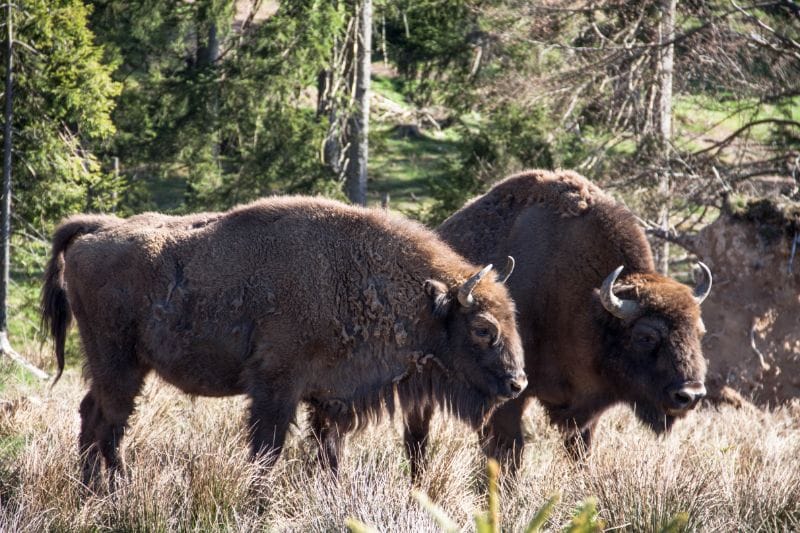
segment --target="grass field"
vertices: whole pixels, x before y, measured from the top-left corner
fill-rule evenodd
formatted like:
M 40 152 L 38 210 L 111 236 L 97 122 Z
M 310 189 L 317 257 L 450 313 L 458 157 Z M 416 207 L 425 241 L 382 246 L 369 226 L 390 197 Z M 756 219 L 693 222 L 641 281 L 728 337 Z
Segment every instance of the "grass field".
M 407 463 L 402 454 L 397 422 L 379 425 L 351 438 L 338 484 L 311 462 L 313 447 L 307 440 L 302 415 L 281 460 L 271 471 L 250 463 L 244 433 L 246 402 L 243 398 L 221 399 L 191 398 L 152 378 L 142 394 L 122 451 L 130 473 L 113 494 L 89 494 L 79 485 L 76 437 L 79 425 L 77 409 L 85 387 L 73 368 L 52 391 L 40 383 L 15 382 L 3 394 L 9 401 L 0 414 L 0 531 L 341 531 L 350 516 L 383 531 L 429 531 L 437 529 L 430 516 L 412 496 Z M 597 497 L 599 516 L 608 531 L 659 531 L 679 513 L 688 513 L 688 531 L 791 531 L 800 527 L 800 404 L 772 412 L 706 408 L 693 413 L 665 438 L 656 438 L 636 422 L 629 408 L 616 408 L 600 422 L 593 456 L 583 465 L 574 464 L 564 453 L 559 438 L 536 406 L 531 410 L 529 443 L 522 470 L 515 476 L 502 476 L 500 507 L 503 531 L 519 531 L 552 494 L 562 494 L 545 528 L 558 531 L 567 525 L 577 506 L 589 496 Z M 430 464 L 419 487 L 469 531 L 473 513 L 486 507 L 483 461 L 475 435 L 459 423 L 438 417 L 434 428 Z

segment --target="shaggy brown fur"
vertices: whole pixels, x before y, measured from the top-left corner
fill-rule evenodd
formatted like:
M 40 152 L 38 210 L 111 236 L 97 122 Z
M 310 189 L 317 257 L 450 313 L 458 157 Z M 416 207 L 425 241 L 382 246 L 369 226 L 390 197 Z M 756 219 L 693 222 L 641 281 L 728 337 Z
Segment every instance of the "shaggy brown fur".
M 438 404 L 478 427 L 500 399 L 514 397 L 525 383 L 521 345 L 515 322 L 515 308 L 505 287 L 490 277 L 475 286 L 472 306 L 460 306 L 456 295 L 461 285 L 479 269 L 458 256 L 434 234 L 413 222 L 380 211 L 358 208 L 331 201 L 297 197 L 258 200 L 225 213 L 172 217 L 150 213 L 127 219 L 79 215 L 66 220 L 56 231 L 42 295 L 43 316 L 55 340 L 60 372 L 63 367 L 63 345 L 71 311 L 75 315 L 84 349 L 90 389 L 81 405 L 80 451 L 85 455 L 84 481 L 95 480 L 101 454 L 112 473 L 119 468 L 117 448 L 145 377 L 151 370 L 187 393 L 212 396 L 248 394 L 251 400 L 252 451 L 276 460 L 299 402 L 309 402 L 320 414 L 312 427 L 323 445 L 323 457 L 334 469 L 339 436 L 380 416 L 385 405 L 391 413 L 396 389 L 403 409 Z
M 564 429 L 570 451 L 576 454 L 589 446 L 592 428 L 601 413 L 614 403 L 625 402 L 633 407 L 638 417 L 658 433 L 670 428 L 676 418 L 686 412 L 672 405 L 668 392 L 678 384 L 704 380 L 706 368 L 699 341 L 703 331 L 699 307 L 689 287 L 655 273 L 649 244 L 631 212 L 575 172 L 528 171 L 509 177 L 447 219 L 437 230 L 455 249 L 474 261 L 496 261 L 509 254 L 516 258 L 517 268 L 507 283 L 517 305 L 528 374 L 535 378 L 523 395 L 499 408 L 488 423 L 485 439 L 487 453 L 502 455 L 512 452 L 518 461 L 523 442 L 521 418 L 530 399 L 536 396 L 545 407 L 553 423 Z M 626 266 L 615 291 L 619 297 L 639 301 L 641 314 L 626 323 L 605 310 L 597 295 L 603 280 L 620 265 Z M 430 411 L 409 417 L 408 448 L 416 448 L 427 436 Z

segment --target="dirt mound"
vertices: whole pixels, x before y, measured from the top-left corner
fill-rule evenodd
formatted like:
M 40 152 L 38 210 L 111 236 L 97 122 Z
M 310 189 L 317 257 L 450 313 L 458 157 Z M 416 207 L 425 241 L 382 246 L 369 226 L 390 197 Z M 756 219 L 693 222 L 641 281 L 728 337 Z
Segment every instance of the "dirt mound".
M 704 340 L 704 350 L 710 362 L 709 379 L 711 391 L 727 384 L 761 405 L 778 403 L 800 397 L 800 242 L 796 242 L 800 233 L 800 204 L 770 199 L 749 200 L 732 206 L 713 223 L 702 230 L 693 240 L 694 247 L 714 273 L 714 288 L 703 306 L 703 316 L 708 332 Z M 792 259 L 793 242 L 796 256 Z

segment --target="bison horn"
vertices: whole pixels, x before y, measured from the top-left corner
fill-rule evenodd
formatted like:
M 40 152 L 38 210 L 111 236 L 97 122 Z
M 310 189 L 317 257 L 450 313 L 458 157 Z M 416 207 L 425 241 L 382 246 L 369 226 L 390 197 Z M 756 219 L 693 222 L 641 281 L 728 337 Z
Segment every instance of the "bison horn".
M 613 292 L 613 286 L 624 267 L 620 266 L 604 280 L 600 290 L 600 297 L 602 305 L 608 312 L 617 317 L 624 320 L 630 319 L 637 315 L 639 311 L 639 304 L 633 300 L 626 300 L 618 298 Z
M 709 268 L 702 262 L 698 262 L 698 266 L 702 272 L 702 277 L 696 285 L 694 291 L 694 298 L 698 305 L 701 305 L 710 292 L 712 284 L 712 276 Z
M 509 278 L 513 271 L 515 267 L 515 261 L 512 256 L 508 256 L 506 266 L 502 272 L 498 272 L 497 276 L 501 283 L 505 283 Z
M 473 304 L 474 300 L 471 293 L 477 284 L 490 272 L 494 265 L 489 264 L 466 281 L 463 284 L 459 289 L 458 294 L 458 300 L 461 305 L 465 307 L 469 307 Z

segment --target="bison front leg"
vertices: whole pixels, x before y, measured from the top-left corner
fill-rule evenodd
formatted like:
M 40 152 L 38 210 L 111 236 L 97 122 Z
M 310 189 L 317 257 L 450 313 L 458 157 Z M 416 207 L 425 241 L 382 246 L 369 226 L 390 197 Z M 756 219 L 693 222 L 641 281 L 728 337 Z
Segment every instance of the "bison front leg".
M 322 466 L 329 469 L 334 476 L 338 476 L 339 458 L 343 451 L 346 436 L 343 428 L 330 417 L 322 407 L 312 407 L 310 414 L 310 424 L 312 433 L 312 437 L 318 445 L 318 460 Z
M 253 456 L 267 466 L 272 466 L 277 460 L 281 453 L 289 426 L 294 418 L 299 401 L 285 391 L 270 387 L 270 382 L 251 386 L 249 394 L 251 399 L 250 416 L 250 437 L 251 449 Z
M 574 461 L 583 461 L 589 456 L 591 449 L 592 433 L 597 420 L 606 406 L 593 402 L 588 402 L 582 406 L 553 406 L 545 404 L 546 411 L 552 423 L 559 427 L 564 437 L 565 450 Z
M 406 452 L 410 462 L 411 477 L 413 483 L 417 483 L 426 462 L 426 451 L 429 439 L 430 424 L 433 413 L 433 406 L 429 404 L 422 406 L 413 406 L 405 415 L 404 444 Z
M 580 428 L 575 425 L 565 430 L 564 446 L 569 456 L 576 462 L 581 462 L 587 459 L 591 451 L 591 443 L 595 423 L 592 421 Z

